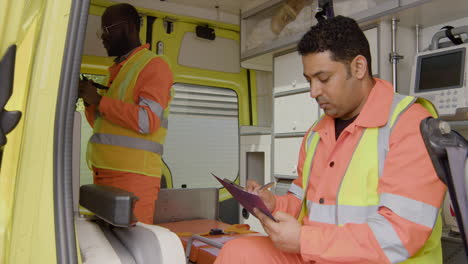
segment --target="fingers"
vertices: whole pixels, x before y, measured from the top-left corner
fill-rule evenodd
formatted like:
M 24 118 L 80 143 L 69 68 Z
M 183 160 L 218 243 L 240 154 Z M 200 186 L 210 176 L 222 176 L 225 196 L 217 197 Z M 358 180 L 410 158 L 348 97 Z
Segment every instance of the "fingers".
M 262 190 L 258 192 L 258 195 L 262 200 L 270 211 L 270 212 L 273 211 L 276 205 L 276 200 L 272 192 L 267 190 Z
M 263 213 L 263 212 L 256 208 L 254 208 L 254 212 L 256 216 L 262 223 L 262 224 L 270 226 L 273 224 L 277 223 L 274 221 L 269 217 Z
M 290 221 L 293 220 L 295 221 L 296 219 L 292 216 L 284 212 L 280 211 L 276 212 L 275 212 L 274 216 L 276 220 L 278 220 L 280 222 Z
M 257 193 L 259 188 L 261 187 L 258 183 L 253 180 L 249 180 L 247 181 L 246 190 L 247 192 L 256 193 Z
M 265 231 L 270 237 L 274 237 L 275 236 L 277 232 L 276 233 L 277 224 L 279 224 L 275 222 L 270 218 L 262 212 L 256 208 L 254 208 L 254 213 L 261 223 Z

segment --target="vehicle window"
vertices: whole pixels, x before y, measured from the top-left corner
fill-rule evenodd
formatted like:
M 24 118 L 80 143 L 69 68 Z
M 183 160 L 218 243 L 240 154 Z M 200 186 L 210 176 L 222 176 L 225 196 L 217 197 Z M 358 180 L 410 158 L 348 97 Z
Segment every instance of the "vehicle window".
M 175 189 L 185 185 L 189 188 L 208 187 L 219 187 L 219 183 L 212 177 L 211 172 L 222 178 L 233 180 L 237 177 L 239 164 L 238 98 L 234 90 L 213 87 L 183 84 L 174 84 L 175 95 L 170 107 L 169 126 L 165 144 L 163 158 L 171 172 Z

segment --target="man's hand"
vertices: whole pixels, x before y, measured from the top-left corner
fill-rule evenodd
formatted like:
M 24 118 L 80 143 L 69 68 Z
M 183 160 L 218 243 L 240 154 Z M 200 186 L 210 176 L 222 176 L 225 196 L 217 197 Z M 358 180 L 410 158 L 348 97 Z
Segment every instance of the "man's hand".
M 79 83 L 79 97 L 82 98 L 85 103 L 98 105 L 101 99 L 101 95 L 98 94 L 97 91 L 96 87 L 93 86 L 93 82 L 90 80 L 80 80 Z
M 265 189 L 259 190 L 261 186 L 256 182 L 252 180 L 248 180 L 247 183 L 246 188 L 245 188 L 248 192 L 256 194 L 261 198 L 266 206 L 270 211 L 271 212 L 275 209 L 276 205 L 276 199 L 273 194 L 269 191 Z
M 294 253 L 300 253 L 300 246 L 301 226 L 297 220 L 289 214 L 282 212 L 277 212 L 273 215 L 278 222 L 274 221 L 259 210 L 255 207 L 254 212 L 262 224 L 265 230 L 277 248 L 283 251 Z

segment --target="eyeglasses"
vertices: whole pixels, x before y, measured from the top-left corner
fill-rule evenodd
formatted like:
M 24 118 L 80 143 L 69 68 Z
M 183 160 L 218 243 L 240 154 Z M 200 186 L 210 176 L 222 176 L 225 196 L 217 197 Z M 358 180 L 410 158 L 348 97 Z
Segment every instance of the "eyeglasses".
M 126 21 L 121 21 L 116 23 L 115 23 L 111 25 L 102 27 L 97 30 L 96 34 L 98 38 L 102 38 L 102 37 L 104 34 L 107 35 L 110 33 L 110 29 L 114 27 L 128 22 Z

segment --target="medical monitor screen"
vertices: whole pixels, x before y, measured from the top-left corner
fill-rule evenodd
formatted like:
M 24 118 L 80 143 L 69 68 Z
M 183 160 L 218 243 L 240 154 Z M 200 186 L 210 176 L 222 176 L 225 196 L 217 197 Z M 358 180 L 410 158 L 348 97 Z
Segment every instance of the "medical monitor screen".
M 452 50 L 433 54 L 423 55 L 418 60 L 418 74 L 416 82 L 417 92 L 455 88 L 459 88 L 463 86 L 465 55 L 465 48 Z

